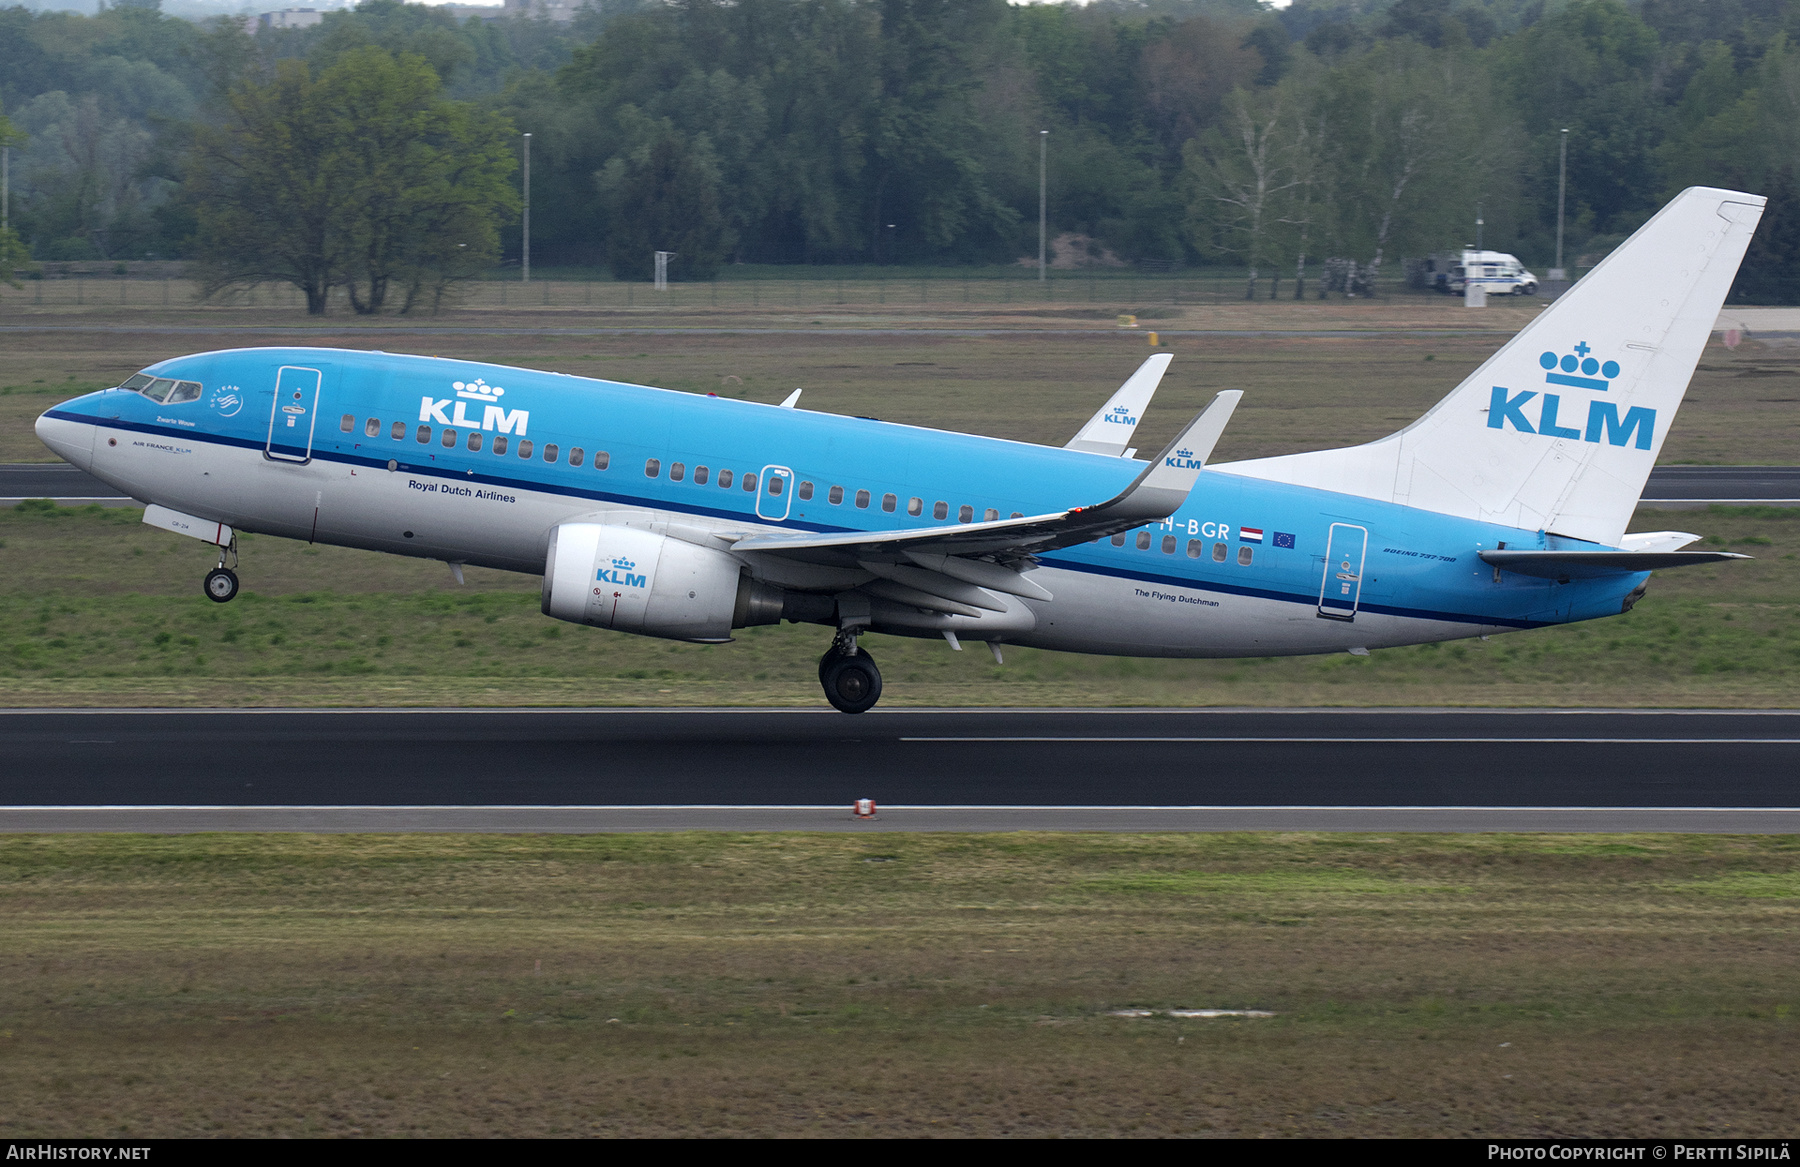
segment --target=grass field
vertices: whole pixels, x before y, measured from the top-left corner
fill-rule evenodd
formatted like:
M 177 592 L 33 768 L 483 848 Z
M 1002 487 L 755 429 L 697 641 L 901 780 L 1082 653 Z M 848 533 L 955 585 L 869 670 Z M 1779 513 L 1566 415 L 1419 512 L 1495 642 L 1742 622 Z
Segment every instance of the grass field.
M 571 837 L 73 836 L 0 839 L 0 1137 L 312 1135 L 871 1135 L 1776 1136 L 1800 1121 L 1800 851 L 1794 839 L 1669 836 L 742 836 L 719 834 Z M 1273 1019 L 1115 1018 L 1113 1010 L 1206 1007 L 1272 1010 Z
M 197 582 L 215 560 L 211 547 L 142 525 L 135 509 L 57 508 L 35 502 L 0 514 L 0 697 L 7 705 L 809 705 L 818 703 L 815 663 L 826 634 L 812 625 L 744 629 L 728 647 L 673 644 L 551 621 L 539 614 L 537 578 L 469 568 L 459 588 L 442 564 L 254 536 L 242 539 L 244 594 L 227 606 L 202 597 Z M 1134 660 L 1007 648 L 1004 667 L 980 649 L 954 653 L 941 641 L 875 636 L 868 643 L 887 677 L 885 703 L 920 705 L 1428 705 L 1791 706 L 1800 673 L 1800 511 L 1780 508 L 1714 508 L 1710 511 L 1641 512 L 1634 528 L 1700 530 L 1709 545 L 1753 554 L 1757 560 L 1660 573 L 1635 611 L 1606 620 L 1450 644 L 1325 657 L 1208 661 Z
M 40 311 L 0 303 L 0 324 L 18 328 L 82 326 L 100 331 L 0 333 L 0 462 L 50 459 L 30 428 L 38 413 L 69 396 L 113 383 L 154 360 L 206 349 L 263 344 L 328 345 L 462 357 L 774 402 L 801 386 L 805 407 L 1060 446 L 1149 353 L 1148 328 L 1385 332 L 1379 337 L 1164 336 L 1176 359 L 1138 436 L 1141 447 L 1156 449 L 1222 388 L 1247 393 L 1218 450 L 1227 459 L 1339 446 L 1382 436 L 1414 420 L 1536 314 L 1535 301 L 1472 313 L 1446 298 L 1419 296 L 1383 301 L 1288 302 L 1144 308 L 1140 331 L 1113 328 L 1111 312 L 1069 304 L 1010 310 L 946 304 L 883 314 L 846 310 L 806 314 L 743 310 L 465 309 L 430 318 L 313 321 L 291 312 L 228 309 Z M 1800 351 L 1778 338 L 1709 348 L 1662 454 L 1663 463 L 1788 464 L 1800 459 Z M 531 334 L 535 328 L 625 328 L 646 330 L 626 335 Z M 932 328 L 992 330 L 982 335 L 933 335 Z M 849 331 L 858 328 L 900 330 L 876 336 Z

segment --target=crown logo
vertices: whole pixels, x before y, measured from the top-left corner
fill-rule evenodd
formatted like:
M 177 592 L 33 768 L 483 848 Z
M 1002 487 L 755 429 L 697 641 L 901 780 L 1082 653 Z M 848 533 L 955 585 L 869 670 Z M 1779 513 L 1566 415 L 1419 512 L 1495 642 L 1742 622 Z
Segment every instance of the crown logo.
M 483 379 L 466 382 L 461 381 L 453 382 L 453 387 L 461 398 L 495 403 L 506 391 L 502 388 L 488 386 Z
M 615 557 L 612 561 L 613 568 L 620 570 L 633 570 L 635 567 L 635 563 L 629 559 L 624 557 Z
M 1176 456 L 1183 458 L 1194 458 L 1193 451 L 1183 448 L 1176 451 Z
M 1616 361 L 1608 360 L 1603 363 L 1589 354 L 1592 348 L 1584 341 L 1573 347 L 1572 353 L 1559 356 L 1550 351 L 1544 351 L 1539 358 L 1540 366 L 1546 370 L 1545 382 L 1552 384 L 1607 392 L 1611 380 L 1620 373 L 1620 365 Z M 1596 379 L 1596 374 L 1605 379 Z
M 1130 411 L 1129 407 L 1125 405 L 1114 406 L 1113 413 L 1123 415 L 1128 415 Z

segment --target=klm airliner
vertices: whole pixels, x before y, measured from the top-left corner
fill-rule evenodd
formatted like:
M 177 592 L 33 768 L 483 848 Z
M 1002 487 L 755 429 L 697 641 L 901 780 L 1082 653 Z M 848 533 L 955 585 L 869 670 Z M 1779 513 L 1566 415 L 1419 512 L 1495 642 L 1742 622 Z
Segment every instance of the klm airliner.
M 147 504 L 145 522 L 219 546 L 204 592 L 221 603 L 238 592 L 236 532 L 246 531 L 446 561 L 542 575 L 542 612 L 555 619 L 685 642 L 727 643 L 734 629 L 793 620 L 831 630 L 818 675 L 830 704 L 853 714 L 876 704 L 882 679 L 860 636 L 872 632 L 984 642 L 1000 661 L 1003 645 L 1164 658 L 1350 653 L 1591 619 L 1630 610 L 1654 569 L 1741 557 L 1683 550 L 1697 535 L 1624 533 L 1766 201 L 1754 194 L 1687 189 L 1413 425 L 1360 446 L 1223 464 L 1209 458 L 1241 393 L 1224 391 L 1153 459 L 1139 461 L 1130 440 L 1170 357 L 1152 357 L 1063 449 L 800 410 L 795 396 L 775 406 L 475 362 L 337 349 L 241 348 L 160 361 L 113 388 L 63 403 L 37 420 L 38 436 L 60 456 Z

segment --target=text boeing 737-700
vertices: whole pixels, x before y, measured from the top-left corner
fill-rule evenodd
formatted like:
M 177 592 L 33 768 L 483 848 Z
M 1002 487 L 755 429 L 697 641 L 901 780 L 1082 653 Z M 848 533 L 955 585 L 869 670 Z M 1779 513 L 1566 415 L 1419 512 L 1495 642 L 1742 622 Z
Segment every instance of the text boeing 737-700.
M 860 713 L 879 699 L 881 676 L 857 637 L 864 631 L 986 641 L 1094 653 L 1182 658 L 1314 654 L 1447 640 L 1620 614 L 1642 594 L 1651 569 L 1736 557 L 1680 550 L 1696 535 L 1624 533 L 1765 203 L 1759 196 L 1698 187 L 1683 192 L 1416 423 L 1368 445 L 1225 464 L 1208 461 L 1240 393 L 1223 392 L 1147 464 L 1128 443 L 1170 357 L 1153 356 L 1062 450 L 767 405 L 473 362 L 333 349 L 269 348 L 217 351 L 159 362 L 110 389 L 62 403 L 37 420 L 38 436 L 60 456 L 147 504 L 144 521 L 221 547 L 204 589 L 221 603 L 237 593 L 235 531 L 250 531 L 500 569 L 543 575 L 542 612 L 557 619 L 686 642 L 725 643 L 735 628 L 791 620 L 832 629 L 819 678 L 836 708 Z

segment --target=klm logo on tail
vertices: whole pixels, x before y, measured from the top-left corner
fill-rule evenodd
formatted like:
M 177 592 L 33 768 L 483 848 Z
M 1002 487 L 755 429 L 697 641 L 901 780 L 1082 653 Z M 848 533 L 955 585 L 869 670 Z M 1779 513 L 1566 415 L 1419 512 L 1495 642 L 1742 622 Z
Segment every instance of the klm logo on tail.
M 1203 468 L 1203 460 L 1196 457 L 1192 450 L 1184 448 L 1177 450 L 1164 460 L 1170 468 L 1199 470 Z
M 1632 407 L 1621 416 L 1614 401 L 1590 398 L 1583 426 L 1563 424 L 1564 419 L 1575 421 L 1579 405 L 1566 414 L 1562 395 L 1546 391 L 1526 390 L 1515 393 L 1506 387 L 1493 386 L 1487 425 L 1495 430 L 1510 427 L 1520 432 L 1622 446 L 1630 442 L 1639 450 L 1651 450 L 1657 411 L 1646 407 Z M 1562 357 L 1545 350 L 1539 358 L 1546 384 L 1606 393 L 1621 370 L 1617 360 L 1602 361 L 1589 355 L 1591 348 L 1584 340 Z M 1539 398 L 1535 420 L 1526 416 L 1525 407 Z

